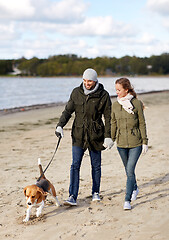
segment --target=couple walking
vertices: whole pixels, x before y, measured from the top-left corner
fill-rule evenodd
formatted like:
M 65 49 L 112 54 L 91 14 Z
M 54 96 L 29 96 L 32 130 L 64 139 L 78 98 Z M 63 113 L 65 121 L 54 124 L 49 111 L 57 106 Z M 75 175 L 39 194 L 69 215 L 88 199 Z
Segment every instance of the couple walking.
M 146 131 L 146 125 L 143 110 L 143 105 L 141 101 L 137 99 L 137 96 L 130 82 L 127 78 L 121 78 L 115 81 L 115 86 L 117 95 L 117 99 L 112 106 L 109 94 L 98 80 L 97 74 L 94 69 L 88 68 L 83 72 L 83 80 L 80 86 L 73 89 L 69 100 L 64 109 L 57 125 L 55 133 L 57 137 L 63 137 L 63 129 L 71 117 L 72 113 L 75 113 L 75 118 L 72 127 L 71 135 L 72 137 L 72 162 L 70 170 L 70 175 L 69 196 L 64 205 L 77 205 L 77 200 L 79 187 L 80 167 L 84 153 L 88 148 L 90 157 L 92 170 L 92 201 L 100 201 L 99 191 L 100 193 L 101 167 L 101 151 L 105 149 L 111 149 L 116 140 L 117 148 L 124 166 L 127 178 L 125 199 L 123 208 L 126 210 L 131 210 L 131 200 L 135 200 L 139 191 L 137 185 L 135 173 L 135 167 L 141 153 L 146 153 L 148 149 L 148 141 Z M 102 118 L 102 117 L 104 117 L 104 124 Z

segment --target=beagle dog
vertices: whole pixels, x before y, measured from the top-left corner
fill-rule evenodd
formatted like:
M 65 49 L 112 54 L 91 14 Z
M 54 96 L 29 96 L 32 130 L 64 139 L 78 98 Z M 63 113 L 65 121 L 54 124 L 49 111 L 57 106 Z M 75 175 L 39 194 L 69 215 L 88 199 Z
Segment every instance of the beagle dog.
M 28 222 L 30 217 L 32 207 L 34 206 L 38 206 L 36 214 L 37 218 L 38 217 L 41 215 L 43 207 L 44 207 L 44 203 L 48 193 L 49 193 L 54 197 L 56 202 L 56 206 L 60 206 L 60 204 L 57 198 L 55 189 L 54 187 L 49 180 L 47 180 L 43 173 L 43 171 L 40 159 L 39 157 L 38 162 L 38 163 L 40 171 L 40 176 L 41 176 L 40 180 L 35 183 L 37 184 L 30 185 L 25 187 L 24 189 L 24 193 L 26 197 L 27 210 L 25 220 L 24 218 L 23 222 Z

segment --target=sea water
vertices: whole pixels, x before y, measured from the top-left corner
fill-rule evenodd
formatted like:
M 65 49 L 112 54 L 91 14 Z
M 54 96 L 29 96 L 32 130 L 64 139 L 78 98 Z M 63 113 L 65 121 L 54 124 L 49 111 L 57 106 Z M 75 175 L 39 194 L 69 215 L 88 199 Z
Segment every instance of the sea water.
M 46 104 L 62 102 L 64 103 L 68 101 L 71 91 L 76 87 L 80 85 L 82 81 L 82 77 L 54 77 L 50 78 L 32 77 L 0 77 L 0 109 L 5 109 L 17 107 L 28 106 L 42 104 Z M 129 78 L 137 93 L 141 93 L 155 91 L 169 90 L 169 77 L 129 77 Z M 115 82 L 118 77 L 99 77 L 99 82 L 103 84 L 105 89 L 108 91 L 111 96 L 116 95 L 115 88 Z

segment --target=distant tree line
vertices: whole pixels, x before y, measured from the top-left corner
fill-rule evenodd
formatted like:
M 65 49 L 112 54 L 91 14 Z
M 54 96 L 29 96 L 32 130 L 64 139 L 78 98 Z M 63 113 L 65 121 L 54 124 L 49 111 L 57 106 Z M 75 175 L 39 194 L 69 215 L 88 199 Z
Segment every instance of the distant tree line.
M 13 61 L 11 60 L 0 60 L 0 75 L 5 75 L 13 71 L 13 69 L 12 65 Z
M 164 75 L 169 74 L 169 53 L 165 53 L 158 56 L 144 57 L 144 58 L 133 56 L 125 56 L 120 58 L 110 57 L 98 57 L 90 59 L 91 58 L 83 58 L 73 54 L 61 55 L 51 56 L 46 59 L 39 59 L 35 57 L 31 59 L 22 58 L 15 60 L 0 60 L 0 75 L 5 75 L 11 73 L 15 67 L 21 71 L 20 75 L 25 76 L 43 76 L 41 77 L 49 76 L 77 76 L 81 75 L 86 68 L 93 68 L 97 71 L 99 75 L 160 75 Z

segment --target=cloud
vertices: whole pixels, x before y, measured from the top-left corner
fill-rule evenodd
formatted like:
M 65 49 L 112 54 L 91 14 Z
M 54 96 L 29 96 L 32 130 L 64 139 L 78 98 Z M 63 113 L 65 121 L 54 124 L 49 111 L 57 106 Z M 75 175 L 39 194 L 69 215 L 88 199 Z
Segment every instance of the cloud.
M 18 20 L 23 21 L 21 20 L 34 21 L 47 21 L 51 22 L 51 21 L 67 23 L 82 21 L 84 17 L 84 13 L 87 8 L 88 5 L 86 4 L 81 0 L 63 0 L 55 2 L 50 0 L 0 0 L 0 19 L 13 20 Z
M 16 39 L 17 39 L 18 35 L 16 31 L 15 30 L 15 24 L 13 23 L 6 24 L 0 23 L 0 42 L 2 45 L 2 42 L 6 41 L 10 41 Z
M 160 24 L 162 28 L 164 27 L 168 32 L 169 30 L 169 0 L 159 0 L 161 1 L 155 0 L 148 0 L 147 2 L 147 6 L 149 10 L 152 10 L 150 11 L 156 13 L 162 18 L 159 18 L 158 23 L 159 24 Z
M 96 31 L 92 34 L 89 35 L 87 31 L 90 27 L 89 25 L 91 19 L 84 20 L 86 28 L 82 32 L 78 32 L 78 36 L 70 37 L 74 35 L 78 30 L 82 29 L 83 23 L 77 24 L 72 24 L 78 28 L 71 31 L 67 33 L 60 33 L 62 28 L 62 24 L 52 24 L 40 22 L 39 23 L 35 22 L 27 23 L 29 22 L 22 22 L 18 24 L 11 24 L 7 26 L 3 25 L 2 29 L 0 24 L 0 30 L 1 36 L 9 37 L 6 41 L 2 41 L 0 36 L 1 53 L 1 57 L 5 56 L 6 52 L 10 51 L 11 58 L 17 58 L 20 56 L 24 56 L 28 59 L 35 56 L 42 58 L 50 56 L 50 55 L 67 54 L 69 53 L 76 54 L 83 57 L 112 56 L 120 57 L 122 55 L 134 55 L 134 53 L 138 53 L 140 48 L 142 49 L 139 54 L 142 56 L 145 54 L 145 49 L 148 46 L 153 46 L 156 44 L 154 36 L 148 33 L 141 34 L 133 34 L 127 35 L 126 31 L 133 33 L 135 32 L 130 26 L 123 24 L 123 29 L 116 23 L 109 19 L 110 24 L 106 25 L 102 24 L 100 29 L 104 29 L 103 33 L 101 30 L 98 33 L 96 26 L 100 23 L 103 22 L 103 18 L 95 18 L 91 18 L 95 20 L 91 27 L 90 32 L 91 34 L 95 27 Z M 8 29 L 10 29 L 10 33 L 8 36 Z M 65 23 L 66 30 L 68 27 Z M 83 37 L 79 37 L 82 33 Z M 115 28 L 112 31 L 111 28 Z M 98 36 L 95 38 L 94 36 Z
M 16 19 L 14 20 L 21 19 L 30 18 L 34 15 L 35 11 L 34 7 L 31 4 L 30 0 L 14 0 L 16 1 L 10 0 L 0 0 L 0 19 Z
M 147 7 L 152 11 L 156 12 L 161 15 L 164 16 L 169 14 L 169 1 L 167 0 L 148 0 L 147 3 Z
M 166 21 L 163 21 L 163 24 L 165 28 L 169 31 L 169 16 L 167 20 L 166 18 Z
M 123 35 L 130 36 L 136 34 L 136 33 L 132 27 L 128 24 L 117 22 L 115 22 L 111 16 L 107 16 L 105 17 L 94 17 L 86 18 L 82 23 L 76 24 L 71 24 L 73 25 L 63 27 L 60 29 L 58 30 L 64 34 L 72 36 L 87 36 L 94 37 L 98 36 L 103 37 L 116 37 L 116 38 Z
M 39 58 L 42 58 L 60 54 L 76 54 L 79 56 L 92 58 L 100 56 L 106 56 L 113 57 L 111 56 L 119 57 L 127 55 L 134 56 L 132 55 L 141 56 L 150 56 L 153 54 L 160 54 L 164 52 L 169 52 L 169 41 L 161 40 L 155 40 L 155 38 L 147 33 L 145 33 L 135 38 L 133 37 L 129 38 L 125 37 L 117 38 L 93 38 L 92 43 L 87 37 L 86 39 L 80 38 L 55 38 L 51 39 L 51 38 L 43 34 L 39 37 L 35 39 L 28 38 L 15 40 L 16 41 L 4 41 L 4 45 L 1 44 L 1 48 L 0 50 L 1 54 L 1 58 L 5 58 L 7 52 L 11 52 L 10 53 L 11 58 L 18 58 L 23 56 L 29 59 L 35 56 Z
M 49 6 L 43 9 L 43 14 L 47 19 L 52 20 L 58 20 L 62 22 L 73 22 L 82 21 L 84 17 L 84 13 L 87 7 L 87 5 L 81 0 L 62 0 L 62 1 L 50 3 Z M 50 2 L 48 1 L 47 1 L 48 3 Z
M 64 38 L 71 37 L 75 38 L 78 37 L 88 37 L 92 38 L 99 37 L 112 37 L 117 38 L 127 36 L 125 37 L 130 37 L 137 36 L 138 32 L 139 31 L 136 31 L 132 25 L 114 21 L 112 17 L 111 16 L 108 16 L 104 17 L 99 17 L 85 18 L 84 21 L 76 23 L 68 23 L 42 22 L 19 22 L 17 25 L 17 31 L 22 33 L 31 32 L 33 37 L 33 34 L 37 36 L 42 34 L 49 35 L 53 38 L 60 36 Z
M 165 42 L 167 41 L 158 41 L 158 43 L 154 45 L 147 45 L 145 50 L 147 54 L 148 57 L 148 53 L 150 55 L 161 55 L 163 53 L 168 53 L 169 51 L 169 41 Z
M 144 33 L 143 33 L 139 39 L 137 40 L 139 41 L 135 41 L 139 44 L 148 45 L 153 45 L 157 43 L 158 42 L 156 38 L 151 34 L 146 32 Z
M 168 35 L 169 26 L 168 22 L 169 4 L 169 0 L 147 0 L 147 7 L 150 11 L 144 11 L 144 17 L 138 13 L 138 19 L 135 15 L 133 20 L 133 11 L 121 12 L 121 16 L 109 12 L 109 16 L 105 14 L 108 12 L 103 11 L 93 12 L 93 4 L 92 0 L 87 1 L 83 0 L 0 0 L 0 46 L 1 58 L 18 58 L 24 56 L 28 58 L 36 56 L 40 58 L 48 57 L 50 55 L 65 54 L 72 53 L 84 57 L 110 56 L 114 56 L 118 57 L 126 55 L 131 55 L 144 56 L 167 51 L 169 47 Z M 148 16 L 145 15 L 148 12 Z M 153 13 L 159 13 L 159 15 Z

